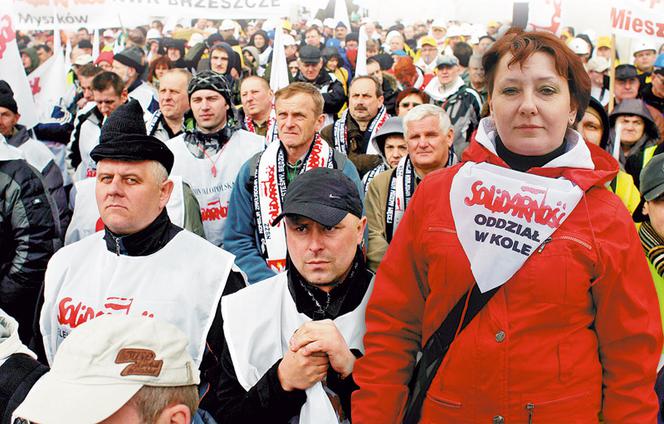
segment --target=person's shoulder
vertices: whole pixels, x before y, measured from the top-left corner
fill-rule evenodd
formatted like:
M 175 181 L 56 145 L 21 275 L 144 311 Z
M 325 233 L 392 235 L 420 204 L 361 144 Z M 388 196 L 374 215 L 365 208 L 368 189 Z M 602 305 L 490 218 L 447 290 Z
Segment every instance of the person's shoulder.
M 60 249 L 54 254 L 49 262 L 49 267 L 51 268 L 57 266 L 68 268 L 82 264 L 85 266 L 85 258 L 100 249 L 106 249 L 105 241 L 103 239 L 104 231 L 99 231 L 89 235 L 75 242 L 65 246 Z
M 328 142 L 333 141 L 333 133 L 334 123 L 327 125 L 320 130 L 320 134 L 323 139 Z
M 372 186 L 380 190 L 385 188 L 389 186 L 391 178 L 393 174 L 396 170 L 396 168 L 392 168 L 379 173 L 375 176 L 369 184 L 369 190 Z
M 222 311 L 231 312 L 229 308 L 236 306 L 246 313 L 251 313 L 248 309 L 252 308 L 258 311 L 262 310 L 261 302 L 268 302 L 280 301 L 281 296 L 277 296 L 278 291 L 283 289 L 279 285 L 287 283 L 287 272 L 283 272 L 256 283 L 252 284 L 233 293 L 223 297 L 223 302 Z
M 262 148 L 265 144 L 265 137 L 248 131 L 244 129 L 240 129 L 235 132 L 236 136 L 243 139 L 243 142 L 251 143 L 255 146 L 260 146 L 262 151 Z
M 187 230 L 182 230 L 171 240 L 175 243 L 174 247 L 176 247 L 178 251 L 197 252 L 193 257 L 186 256 L 186 262 L 199 261 L 206 262 L 213 258 L 229 260 L 234 261 L 235 255 L 217 246 L 205 239 Z

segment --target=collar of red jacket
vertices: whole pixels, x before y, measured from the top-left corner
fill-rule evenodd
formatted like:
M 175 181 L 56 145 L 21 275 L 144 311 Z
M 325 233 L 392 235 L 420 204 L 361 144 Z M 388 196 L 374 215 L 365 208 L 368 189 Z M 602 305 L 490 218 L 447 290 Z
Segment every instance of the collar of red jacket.
M 619 167 L 618 162 L 605 151 L 597 146 L 585 142 L 582 137 L 577 131 L 569 129 L 565 136 L 569 146 L 566 152 L 542 167 L 532 168 L 527 173 L 553 178 L 563 177 L 573 182 L 585 191 L 594 186 L 603 186 L 617 175 Z M 463 152 L 463 161 L 485 162 L 504 167 L 509 167 L 496 153 L 495 140 L 497 133 L 495 125 L 492 119 L 488 117 L 481 120 L 468 148 Z

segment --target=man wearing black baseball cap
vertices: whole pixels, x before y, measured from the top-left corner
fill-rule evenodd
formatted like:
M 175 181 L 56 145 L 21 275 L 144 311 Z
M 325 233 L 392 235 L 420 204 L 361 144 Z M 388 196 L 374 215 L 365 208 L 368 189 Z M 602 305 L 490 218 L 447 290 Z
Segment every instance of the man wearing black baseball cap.
M 265 422 L 286 423 L 299 416 L 299 423 L 343 422 L 350 417 L 350 395 L 357 387 L 351 378 L 355 359 L 363 352 L 364 311 L 371 292 L 373 274 L 366 269 L 364 255 L 360 247 L 366 223 L 357 186 L 340 169 L 316 168 L 296 177 L 288 189 L 281 214 L 275 218 L 273 225 L 285 220 L 288 255 L 286 271 L 224 298 L 222 303 L 225 343 L 221 363 L 222 371 L 219 388 L 221 407 L 213 415 L 227 423 Z
M 329 72 L 324 69 L 324 64 L 320 49 L 313 46 L 305 45 L 300 48 L 298 61 L 299 71 L 295 78 L 295 82 L 306 82 L 314 85 L 322 94 L 324 101 L 324 108 L 323 110 L 326 115 L 325 125 L 330 124 L 335 120 L 336 115 L 341 109 L 346 101 L 346 95 L 342 84 L 333 73 Z

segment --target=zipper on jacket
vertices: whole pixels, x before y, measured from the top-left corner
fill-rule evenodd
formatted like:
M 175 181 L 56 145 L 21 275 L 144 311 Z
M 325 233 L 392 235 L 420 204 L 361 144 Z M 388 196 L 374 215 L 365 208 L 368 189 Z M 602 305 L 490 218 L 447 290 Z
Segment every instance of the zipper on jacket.
M 441 226 L 430 226 L 426 229 L 431 232 L 443 232 L 452 234 L 456 234 L 456 232 L 454 229 L 448 228 Z
M 592 250 L 592 248 L 590 244 L 582 240 L 575 237 L 566 235 L 563 235 L 558 238 L 562 239 L 572 241 L 582 246 L 588 250 Z
M 538 253 L 542 253 L 546 245 L 552 241 L 551 237 L 546 238 L 541 244 L 538 249 Z
M 528 424 L 532 424 L 533 422 L 533 418 L 535 405 L 532 403 L 528 403 L 525 408 L 528 412 Z

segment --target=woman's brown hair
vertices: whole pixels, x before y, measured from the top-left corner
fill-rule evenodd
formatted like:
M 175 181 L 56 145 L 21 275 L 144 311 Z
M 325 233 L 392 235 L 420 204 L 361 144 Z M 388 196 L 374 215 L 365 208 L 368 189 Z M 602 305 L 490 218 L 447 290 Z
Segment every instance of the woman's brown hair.
M 552 56 L 558 74 L 568 81 L 571 103 L 577 108 L 576 117 L 577 122 L 582 118 L 589 103 L 591 86 L 590 79 L 579 57 L 571 51 L 564 42 L 551 33 L 538 31 L 526 32 L 517 28 L 512 28 L 504 36 L 494 43 L 488 51 L 484 54 L 482 62 L 485 74 L 489 97 L 492 95 L 497 68 L 501 59 L 508 53 L 513 56 L 507 66 L 511 66 L 517 62 L 521 67 L 528 58 L 537 52 L 543 52 Z

